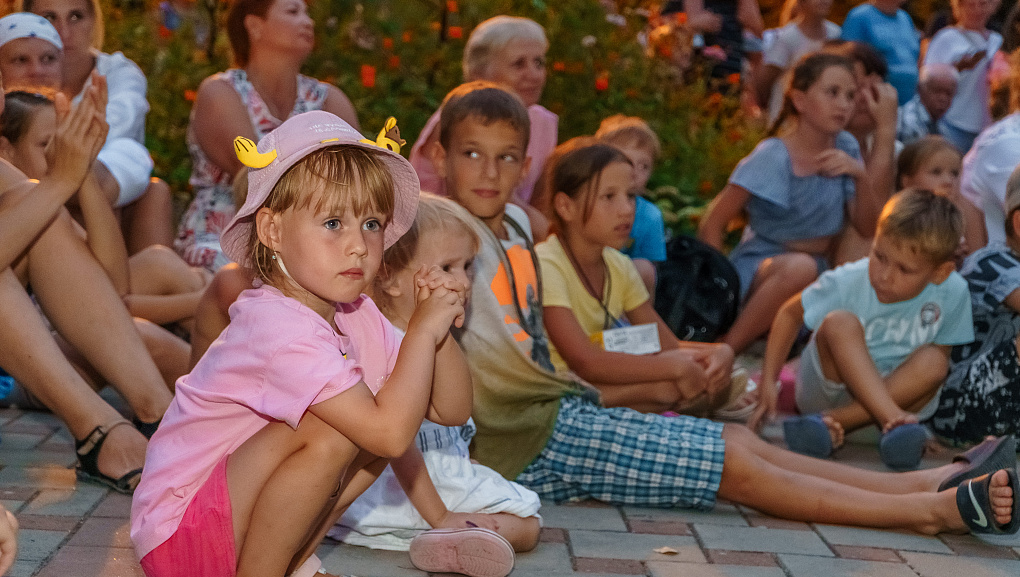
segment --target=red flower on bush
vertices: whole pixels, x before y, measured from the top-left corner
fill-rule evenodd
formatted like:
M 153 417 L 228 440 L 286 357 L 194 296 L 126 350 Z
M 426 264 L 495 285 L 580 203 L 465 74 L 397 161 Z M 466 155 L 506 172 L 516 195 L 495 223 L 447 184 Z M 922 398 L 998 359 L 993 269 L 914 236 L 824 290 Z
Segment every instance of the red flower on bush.
M 382 40 L 382 48 L 385 50 L 392 50 L 394 45 L 393 39 L 389 37 L 384 37 Z
M 172 35 L 172 31 L 164 25 L 161 25 L 159 28 L 158 33 L 161 39 L 170 39 Z
M 197 91 L 189 89 L 184 91 L 184 99 L 189 102 L 194 102 L 197 97 Z
M 400 57 L 396 55 L 391 55 L 388 60 L 388 67 L 392 69 L 396 69 L 400 67 Z
M 374 66 L 366 64 L 361 66 L 360 76 L 361 84 L 367 88 L 374 88 L 376 84 L 376 70 Z
M 727 76 L 727 82 L 732 85 L 739 84 L 741 77 L 739 73 L 733 73 Z
M 558 72 L 562 72 L 566 70 L 566 66 L 565 62 L 561 61 L 554 61 L 552 65 L 553 70 Z
M 449 38 L 454 39 L 461 39 L 463 36 L 463 31 L 462 27 L 458 26 L 450 26 L 448 29 L 448 34 Z
M 446 5 L 448 12 L 454 13 L 458 12 L 458 4 L 456 0 L 447 0 Z
M 595 81 L 595 89 L 600 92 L 609 89 L 609 74 L 605 73 L 598 76 Z
M 682 26 L 687 24 L 687 16 L 685 12 L 680 12 L 675 14 L 675 19 L 677 24 Z
M 402 35 L 402 42 L 407 43 L 411 42 L 412 38 L 412 33 L 409 31 L 404 31 Z
M 703 194 L 708 194 L 712 192 L 714 187 L 711 181 L 705 180 L 699 184 L 699 191 Z

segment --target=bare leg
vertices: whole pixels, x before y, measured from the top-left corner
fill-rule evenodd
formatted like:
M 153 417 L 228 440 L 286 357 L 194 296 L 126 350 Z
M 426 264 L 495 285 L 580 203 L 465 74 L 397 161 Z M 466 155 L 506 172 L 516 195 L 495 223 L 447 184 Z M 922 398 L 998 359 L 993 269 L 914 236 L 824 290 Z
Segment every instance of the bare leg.
M 485 528 L 490 528 L 504 537 L 512 546 L 516 552 L 523 552 L 530 551 L 537 546 L 540 535 L 541 525 L 538 518 L 533 516 L 524 518 L 508 513 L 500 513 L 490 514 L 478 513 L 477 515 L 485 518 L 492 523 L 491 528 L 486 524 Z M 440 525 L 434 528 L 446 528 L 453 529 L 464 528 L 464 523 L 457 525 Z
M 135 294 L 156 295 L 167 295 L 201 291 L 211 280 L 213 275 L 204 269 L 190 266 L 171 249 L 162 245 L 152 245 L 129 257 L 131 292 Z
M 28 278 L 41 306 L 62 336 L 72 345 L 118 390 L 142 421 L 153 422 L 161 418 L 169 404 L 171 396 L 159 371 L 149 355 L 123 303 L 84 243 L 74 232 L 71 219 L 65 211 L 40 237 L 28 252 Z
M 145 192 L 134 202 L 124 207 L 122 217 L 122 229 L 129 253 L 132 255 L 151 245 L 160 245 L 171 247 L 174 239 L 172 194 L 168 184 L 159 178 L 152 178 Z
M 769 514 L 793 520 L 883 528 L 902 528 L 930 534 L 946 531 L 963 531 L 965 525 L 957 510 L 955 491 L 950 490 L 939 493 L 925 492 L 892 494 L 864 489 L 822 477 L 784 469 L 762 458 L 728 430 L 723 431 L 727 442 L 723 476 L 719 491 L 720 496 Z M 998 522 L 1008 521 L 1012 510 L 1012 495 L 1004 472 L 998 472 L 992 487 L 992 500 Z M 845 480 L 854 480 L 851 473 Z
M 358 468 L 378 458 L 366 454 L 334 429 L 310 413 L 305 413 L 296 431 L 283 423 L 271 423 L 243 443 L 229 458 L 227 464 L 227 478 L 232 508 L 239 577 L 270 575 L 278 577 L 292 570 L 296 556 L 305 549 L 313 536 L 318 534 L 324 518 L 330 517 L 345 488 L 343 481 L 354 478 Z M 383 462 L 376 473 L 385 467 Z
M 0 270 L 0 365 L 63 421 L 75 439 L 84 439 L 95 427 L 121 420 L 120 414 L 98 396 L 64 357 L 20 283 L 10 269 Z M 143 465 L 147 444 L 145 438 L 136 430 L 130 427 L 116 427 L 111 430 L 99 456 L 99 466 L 102 472 L 116 479 Z
M 907 409 L 932 396 L 948 370 L 948 360 L 937 348 L 929 346 L 920 347 L 886 379 L 880 375 L 867 348 L 863 326 L 854 314 L 844 311 L 833 311 L 823 320 L 816 333 L 816 341 L 822 370 L 826 379 L 844 383 L 855 400 L 854 405 L 833 410 L 826 413 L 841 424 L 845 430 L 853 430 L 874 421 L 884 430 L 911 417 Z
M 726 424 L 724 430 L 727 451 L 736 446 L 740 446 L 742 450 L 751 452 L 759 458 L 787 472 L 817 477 L 871 491 L 889 494 L 900 494 L 920 492 L 936 492 L 939 485 L 948 477 L 964 469 L 967 464 L 958 462 L 935 468 L 897 473 L 875 471 L 857 468 L 826 459 L 818 459 L 799 454 L 773 445 L 763 440 L 743 425 Z
M 721 341 L 730 346 L 737 355 L 757 339 L 767 333 L 774 319 L 776 313 L 784 302 L 802 290 L 818 277 L 817 264 L 813 256 L 804 253 L 786 253 L 766 260 L 761 264 L 755 276 L 746 301 L 734 324 Z
M 134 318 L 135 325 L 148 351 L 159 370 L 168 389 L 173 393 L 176 380 L 180 377 L 189 372 L 189 359 L 191 351 L 190 345 L 182 339 L 158 325 L 145 320 Z

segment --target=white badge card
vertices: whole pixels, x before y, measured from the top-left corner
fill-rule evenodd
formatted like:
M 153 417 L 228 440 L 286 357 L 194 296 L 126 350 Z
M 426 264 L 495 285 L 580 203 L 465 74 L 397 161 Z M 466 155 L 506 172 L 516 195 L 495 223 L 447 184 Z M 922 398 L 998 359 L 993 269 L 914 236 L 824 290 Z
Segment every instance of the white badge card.
M 658 332 L 658 326 L 654 322 L 640 325 L 609 329 L 602 332 L 602 341 L 604 349 L 609 352 L 616 352 L 640 355 L 658 353 L 661 349 Z

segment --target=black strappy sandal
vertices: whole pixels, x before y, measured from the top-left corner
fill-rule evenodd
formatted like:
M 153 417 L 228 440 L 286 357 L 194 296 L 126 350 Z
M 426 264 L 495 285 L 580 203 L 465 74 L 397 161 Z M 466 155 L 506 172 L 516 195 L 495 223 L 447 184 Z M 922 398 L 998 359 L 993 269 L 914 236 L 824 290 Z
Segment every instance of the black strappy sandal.
M 122 494 L 132 494 L 140 480 L 142 468 L 135 469 L 118 478 L 113 478 L 101 472 L 98 465 L 98 456 L 110 432 L 118 426 L 124 425 L 131 426 L 127 420 L 121 420 L 106 426 L 101 425 L 94 428 L 83 440 L 75 442 L 78 463 L 76 467 L 76 475 L 79 480 L 97 482 L 107 486 Z

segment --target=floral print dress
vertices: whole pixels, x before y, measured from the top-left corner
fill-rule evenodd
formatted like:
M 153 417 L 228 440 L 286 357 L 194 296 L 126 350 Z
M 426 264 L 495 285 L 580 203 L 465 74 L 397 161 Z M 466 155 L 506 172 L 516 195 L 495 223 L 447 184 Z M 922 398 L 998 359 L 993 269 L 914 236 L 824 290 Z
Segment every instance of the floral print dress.
M 194 133 L 194 117 L 187 132 L 187 142 L 193 165 L 190 182 L 195 195 L 182 219 L 175 244 L 176 251 L 191 265 L 204 267 L 213 272 L 232 261 L 222 253 L 219 240 L 221 232 L 237 211 L 232 196 L 231 185 L 234 175 L 225 172 L 211 161 L 199 145 Z M 258 141 L 285 121 L 274 117 L 261 97 L 248 79 L 245 71 L 241 69 L 231 69 L 217 75 L 232 85 L 245 105 Z M 297 97 L 294 107 L 289 116 L 321 109 L 327 96 L 327 86 L 310 77 L 299 75 Z

